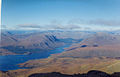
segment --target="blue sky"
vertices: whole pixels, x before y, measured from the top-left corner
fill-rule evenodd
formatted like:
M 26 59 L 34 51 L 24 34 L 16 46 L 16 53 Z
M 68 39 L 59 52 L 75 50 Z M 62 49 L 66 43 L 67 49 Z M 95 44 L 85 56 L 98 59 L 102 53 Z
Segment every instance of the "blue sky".
M 98 29 L 102 30 L 103 29 L 107 30 L 116 29 L 120 29 L 120 0 L 2 0 L 2 26 L 3 28 L 12 29 L 78 29 L 83 30 L 88 29 Z

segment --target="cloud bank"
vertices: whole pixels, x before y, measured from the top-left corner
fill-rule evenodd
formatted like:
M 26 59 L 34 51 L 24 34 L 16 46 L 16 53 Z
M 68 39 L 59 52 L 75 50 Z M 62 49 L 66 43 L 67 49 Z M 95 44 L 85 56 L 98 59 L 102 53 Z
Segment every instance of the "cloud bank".
M 84 24 L 89 25 L 102 26 L 109 26 L 107 27 L 112 26 L 120 26 L 120 21 L 115 20 L 111 20 L 99 19 L 93 19 L 89 20 L 79 19 L 73 19 L 69 21 L 68 20 L 68 24 L 82 24 L 86 25 Z
M 97 30 L 95 29 L 99 30 L 99 29 L 103 30 L 101 29 L 106 30 L 104 29 L 108 30 L 111 29 L 109 30 L 114 29 L 115 29 L 119 28 L 120 30 L 120 21 L 111 20 L 97 19 L 91 20 L 93 19 L 89 20 L 77 19 L 73 19 L 71 20 L 70 20 L 67 22 L 63 24 L 62 21 L 59 21 L 55 20 L 51 22 L 48 24 L 43 25 L 35 24 L 21 24 L 17 25 L 16 29 L 20 29 L 31 30 L 38 30 L 36 29 L 41 30 Z
M 96 19 L 98 20 L 92 20 L 88 21 L 88 24 L 100 25 L 109 26 L 120 26 L 120 21 L 110 20 Z
M 16 26 L 18 27 L 16 28 L 23 29 L 36 29 L 49 30 L 68 30 L 79 29 L 82 28 L 78 25 L 64 25 L 52 24 L 54 25 L 50 24 L 41 26 L 42 25 L 32 24 L 20 24 Z

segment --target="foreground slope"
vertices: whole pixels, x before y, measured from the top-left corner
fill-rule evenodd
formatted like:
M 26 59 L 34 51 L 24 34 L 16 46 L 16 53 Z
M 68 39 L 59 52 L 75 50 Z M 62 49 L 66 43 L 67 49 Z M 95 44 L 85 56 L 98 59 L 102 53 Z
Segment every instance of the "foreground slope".
M 104 72 L 95 70 L 92 70 L 88 72 L 83 74 L 76 74 L 70 75 L 66 74 L 62 74 L 58 72 L 46 73 L 38 73 L 30 75 L 29 77 L 120 77 L 120 72 L 117 72 L 112 74 L 108 74 Z

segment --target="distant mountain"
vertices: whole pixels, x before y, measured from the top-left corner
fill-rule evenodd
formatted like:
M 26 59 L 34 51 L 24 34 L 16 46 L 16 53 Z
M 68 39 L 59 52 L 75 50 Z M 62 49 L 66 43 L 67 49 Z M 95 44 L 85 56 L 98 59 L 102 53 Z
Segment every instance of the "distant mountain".
M 0 50 L 1 54 L 3 51 L 1 50 L 6 50 L 13 53 L 19 54 L 23 54 L 27 52 L 32 52 L 30 53 L 34 52 L 45 51 L 53 49 L 60 46 L 64 44 L 63 42 L 60 42 L 58 38 L 55 38 L 57 37 L 51 34 L 36 33 L 24 34 L 22 34 L 18 35 L 20 34 L 15 35 L 17 34 L 12 34 L 9 32 L 5 32 L 1 34 L 1 45 L 0 43 L 1 47 L 0 45 L 1 52 Z
M 83 39 L 87 38 L 87 36 L 96 33 L 94 32 L 88 32 L 72 31 L 41 31 L 39 32 L 33 31 L 29 32 L 31 31 L 26 32 L 28 31 L 2 31 L 1 35 L 0 48 L 0 55 L 18 54 L 27 54 L 38 52 L 48 51 L 57 47 L 64 45 L 64 44 L 72 42 L 77 43 L 81 42 Z
M 67 51 L 58 55 L 60 57 L 79 57 L 83 58 L 96 57 L 104 57 L 102 56 L 106 57 L 110 57 L 114 58 L 116 57 L 120 57 L 120 36 L 118 35 L 111 34 L 105 33 L 97 33 L 95 34 L 94 34 L 85 39 L 79 43 L 75 44 L 74 44 L 70 47 L 66 49 Z
M 120 35 L 116 35 L 108 33 L 102 32 L 98 32 L 89 36 L 80 43 L 80 44 L 84 45 L 84 44 L 88 46 L 98 45 L 99 46 L 109 45 L 113 45 L 120 44 Z
M 0 47 L 4 46 L 13 45 L 19 40 L 15 39 L 17 38 L 15 37 L 9 32 L 3 32 L 5 33 L 1 33 L 1 36 Z

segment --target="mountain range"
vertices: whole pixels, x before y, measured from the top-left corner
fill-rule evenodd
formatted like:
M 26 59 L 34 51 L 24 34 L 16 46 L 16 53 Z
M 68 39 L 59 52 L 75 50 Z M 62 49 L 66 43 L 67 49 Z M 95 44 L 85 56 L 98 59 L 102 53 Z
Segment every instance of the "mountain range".
M 52 32 L 48 33 L 47 32 L 40 34 L 41 33 L 37 33 L 27 34 L 20 37 L 17 35 L 12 36 L 18 41 L 20 41 L 20 43 L 16 44 L 17 43 L 12 44 L 14 43 L 10 44 L 13 46 L 21 46 L 21 45 L 25 48 L 31 48 L 36 49 L 37 47 L 41 49 L 48 49 L 52 47 L 58 46 L 65 44 L 66 44 L 66 39 L 68 42 L 68 38 L 74 39 L 72 43 L 69 48 L 64 48 L 64 52 L 55 54 L 53 54 L 47 58 L 43 59 L 30 60 L 26 62 L 19 64 L 20 68 L 21 67 L 27 68 L 25 69 L 11 70 L 4 72 L 1 73 L 5 75 L 10 75 L 10 77 L 26 77 L 31 76 L 29 77 L 39 76 L 45 76 L 49 77 L 51 74 L 54 76 L 53 74 L 57 75 L 55 74 L 57 73 L 52 73 L 49 72 L 59 72 L 66 75 L 69 74 L 69 75 L 79 73 L 86 73 L 91 70 L 98 70 L 103 71 L 110 74 L 108 77 L 112 77 L 110 75 L 115 72 L 120 72 L 120 36 L 118 33 L 104 32 L 75 32 L 75 36 L 73 33 L 69 32 L 70 33 L 66 32 Z M 5 49 L 4 47 L 7 45 L 3 45 L 2 48 Z M 43 45 L 39 46 L 42 41 Z M 45 73 L 47 74 L 43 74 L 41 75 L 41 73 Z M 62 36 L 66 36 L 67 37 L 62 37 Z M 50 73 L 50 74 L 48 76 L 48 73 Z M 65 76 L 63 75 L 62 75 L 63 77 Z M 47 42 L 48 44 L 45 43 Z M 45 47 L 40 47 L 43 46 Z M 97 76 L 92 76 L 95 77 Z M 117 76 L 112 76 L 115 77 Z M 61 40 L 62 38 L 62 42 Z M 51 47 L 49 47 L 50 45 Z M 37 74 L 35 74 L 36 72 Z M 40 74 L 38 74 L 39 72 Z M 72 76 L 74 77 L 74 75 Z M 79 75 L 78 77 L 80 77 Z M 98 77 L 100 77 L 99 75 Z
M 5 32 L 1 34 L 1 44 L 0 49 L 1 55 L 4 54 L 2 55 L 17 54 L 26 54 L 30 53 L 41 52 L 50 50 L 55 49 L 55 48 L 60 46 L 63 45 L 64 45 L 64 43 L 59 41 L 59 39 L 55 38 L 57 37 L 51 34 L 36 33 L 24 34 L 13 34 L 9 32 Z

